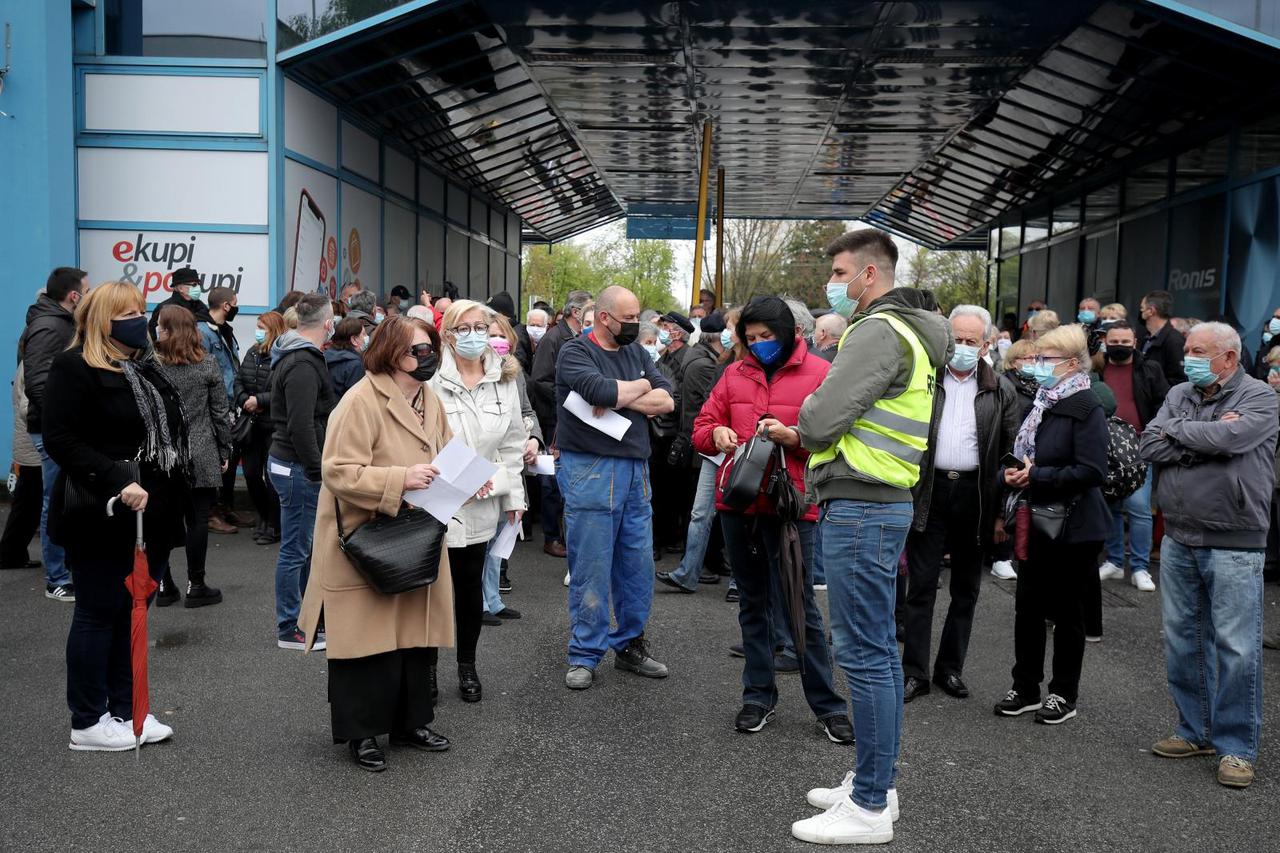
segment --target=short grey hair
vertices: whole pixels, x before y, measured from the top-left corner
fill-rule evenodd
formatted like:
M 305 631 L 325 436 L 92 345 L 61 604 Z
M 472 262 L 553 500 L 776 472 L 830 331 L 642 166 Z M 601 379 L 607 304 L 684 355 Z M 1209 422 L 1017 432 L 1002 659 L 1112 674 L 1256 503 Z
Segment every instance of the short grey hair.
M 536 319 L 541 319 L 544 324 L 549 323 L 550 318 L 547 312 L 542 309 L 535 308 L 528 311 L 526 318 L 526 325 L 527 325 Z
M 371 316 L 373 315 L 376 307 L 376 295 L 367 291 L 360 291 L 351 295 L 348 303 L 351 311 L 359 311 Z
M 434 325 L 434 312 L 432 308 L 418 304 L 410 307 L 406 313 L 406 316 L 412 319 L 419 319 Z
M 990 338 L 995 331 L 990 314 L 986 309 L 980 306 L 968 304 L 958 304 L 951 310 L 948 320 L 953 320 L 961 316 L 968 316 L 978 318 L 983 324 L 983 340 Z
M 838 339 L 844 332 L 848 325 L 847 320 L 834 311 L 820 316 L 815 321 L 815 329 L 820 329 L 826 332 L 830 337 Z
M 1189 332 L 1188 337 L 1196 335 L 1209 335 L 1223 351 L 1231 351 L 1240 356 L 1242 349 L 1242 344 L 1238 333 L 1232 326 L 1221 322 L 1204 322 L 1196 325 Z
M 639 327 L 638 338 L 643 338 L 651 336 L 655 339 L 658 338 L 659 330 L 655 323 L 647 322 L 642 322 Z
M 327 294 L 320 292 L 308 292 L 294 306 L 298 319 L 298 328 L 303 329 L 313 329 L 321 326 L 333 317 L 333 309 Z
M 788 298 L 784 300 L 793 315 L 796 327 L 798 327 L 800 336 L 806 338 L 811 337 L 815 328 L 815 323 L 812 313 L 806 304 L 797 299 Z
M 586 291 L 579 290 L 570 292 L 567 296 L 563 309 L 565 315 L 568 316 L 574 311 L 583 309 L 592 303 L 593 298 L 591 294 Z

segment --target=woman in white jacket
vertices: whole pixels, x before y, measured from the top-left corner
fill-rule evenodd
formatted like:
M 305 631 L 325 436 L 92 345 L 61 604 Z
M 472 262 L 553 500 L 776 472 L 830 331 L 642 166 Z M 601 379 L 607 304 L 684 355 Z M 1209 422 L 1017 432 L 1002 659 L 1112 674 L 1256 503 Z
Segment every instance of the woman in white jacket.
M 477 703 L 483 696 L 476 668 L 476 652 L 483 612 L 483 572 L 486 550 L 504 514 L 507 520 L 518 524 L 526 507 L 522 475 L 527 438 L 516 379 L 505 370 L 503 360 L 488 345 L 491 311 L 473 300 L 457 300 L 446 310 L 441 324 L 442 342 L 440 365 L 429 384 L 442 403 L 454 436 L 498 466 L 489 496 L 464 504 L 449 526 L 447 542 L 454 593 L 459 691 L 462 700 Z

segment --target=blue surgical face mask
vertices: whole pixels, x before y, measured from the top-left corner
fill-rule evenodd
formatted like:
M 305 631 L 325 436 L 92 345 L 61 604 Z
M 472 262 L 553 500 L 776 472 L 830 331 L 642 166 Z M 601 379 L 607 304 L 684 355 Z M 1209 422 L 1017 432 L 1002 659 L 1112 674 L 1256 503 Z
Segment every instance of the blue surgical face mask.
M 1280 334 L 1280 318 L 1273 317 L 1269 322 L 1267 328 L 1273 335 Z
M 255 341 L 259 344 L 265 343 L 267 331 L 261 328 L 256 328 L 254 333 Z
M 401 299 L 398 303 L 399 308 L 402 313 L 407 312 L 412 305 L 411 301 L 407 299 Z
M 844 282 L 837 282 L 829 281 L 826 286 L 826 296 L 829 304 L 834 312 L 843 317 L 848 318 L 857 310 L 859 301 L 865 293 L 870 284 L 865 285 L 856 298 L 848 297 L 848 289 L 856 279 L 864 275 L 869 267 L 865 267 L 857 275 Z
M 959 372 L 966 373 L 974 369 L 977 363 L 979 348 L 963 344 L 955 344 L 954 353 L 950 361 L 951 368 Z
M 782 353 L 783 347 L 782 341 L 775 340 L 769 340 L 759 341 L 749 346 L 752 353 L 762 365 L 769 366 L 776 362 Z
M 728 349 L 732 348 L 733 344 L 733 339 L 730 330 L 727 328 L 720 333 L 720 342 L 723 348 Z
M 1063 377 L 1059 376 L 1055 372 L 1056 365 L 1047 363 L 1037 363 L 1032 366 L 1032 375 L 1036 382 L 1043 388 L 1050 389 L 1057 385 Z
M 659 347 L 655 344 L 645 344 L 641 346 L 651 357 L 653 361 L 657 361 L 659 357 Z
M 473 330 L 455 336 L 455 350 L 460 357 L 469 360 L 479 359 L 489 347 L 487 332 L 477 333 Z
M 1185 356 L 1183 362 L 1184 373 L 1192 384 L 1200 388 L 1207 388 L 1217 383 L 1219 379 L 1217 374 L 1213 372 L 1211 365 L 1212 360 L 1218 356 L 1208 357 Z
M 664 329 L 659 329 L 657 338 L 658 346 L 665 347 L 670 344 L 670 335 L 668 331 Z
M 1087 325 L 1091 325 L 1096 321 L 1097 317 L 1096 313 L 1091 310 L 1080 310 L 1077 315 L 1077 320 L 1082 324 Z
M 1262 335 L 1262 339 L 1264 344 L 1269 344 L 1275 335 L 1269 331 L 1264 331 Z
M 997 350 L 1003 355 L 1012 346 L 1012 341 L 1007 339 L 1000 339 L 997 343 Z
M 1022 376 L 1029 379 L 1034 379 L 1035 375 L 1034 364 L 1025 364 L 1018 368 L 1018 373 Z
M 593 326 L 582 326 L 581 334 L 584 336 L 591 334 Z

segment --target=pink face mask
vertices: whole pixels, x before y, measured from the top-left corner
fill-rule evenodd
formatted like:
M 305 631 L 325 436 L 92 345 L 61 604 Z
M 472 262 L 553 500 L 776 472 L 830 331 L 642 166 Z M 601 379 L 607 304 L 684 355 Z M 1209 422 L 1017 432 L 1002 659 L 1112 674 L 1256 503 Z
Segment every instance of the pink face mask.
M 489 346 L 499 355 L 504 356 L 510 354 L 510 344 L 507 338 L 499 336 L 491 336 L 489 339 Z

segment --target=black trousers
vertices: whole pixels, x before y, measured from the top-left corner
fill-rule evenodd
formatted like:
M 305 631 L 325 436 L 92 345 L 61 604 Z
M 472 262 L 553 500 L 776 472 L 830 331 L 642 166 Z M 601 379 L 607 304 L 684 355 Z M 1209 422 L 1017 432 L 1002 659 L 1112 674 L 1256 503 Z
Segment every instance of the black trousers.
M 208 522 L 211 510 L 217 498 L 218 488 L 190 488 L 185 495 L 183 508 L 186 530 L 185 549 L 188 581 L 193 584 L 204 583 L 206 575 L 206 562 L 208 546 Z M 169 564 L 166 558 L 163 575 L 166 588 L 173 588 L 174 584 Z
M 249 496 L 260 519 L 269 523 L 278 531 L 280 527 L 280 507 L 278 498 L 267 474 L 267 458 L 272 436 L 270 431 L 255 429 L 242 449 L 242 460 Z
M 427 669 L 431 663 L 429 649 L 413 647 L 360 658 L 328 660 L 328 697 L 331 707 L 332 735 L 335 743 L 395 733 L 408 732 L 431 723 L 434 717 Z
M 475 664 L 484 606 L 483 595 L 483 568 L 488 542 L 448 549 L 451 577 L 453 584 L 456 633 L 456 659 L 459 664 Z M 438 661 L 438 650 L 432 647 L 428 651 L 429 663 L 434 664 Z
M 38 531 L 43 497 L 43 479 L 41 466 L 19 466 L 16 487 L 12 497 L 10 509 L 3 533 L 0 537 L 0 568 L 22 567 L 30 560 L 28 546 Z
M 242 456 L 243 446 L 236 442 L 233 446 L 227 469 L 222 475 L 222 484 L 218 493 L 216 503 L 229 512 L 233 507 L 235 486 L 237 471 Z
M 1070 544 L 1055 542 L 1037 533 L 1032 533 L 1028 559 L 1021 563 L 1017 585 L 1015 609 L 1015 663 L 1012 671 L 1013 687 L 1026 697 L 1038 697 L 1044 676 L 1044 662 L 1046 639 L 1046 620 L 1053 621 L 1053 674 L 1047 690 L 1074 704 L 1077 700 L 1085 642 L 1085 611 L 1093 595 L 1090 574 L 1095 583 L 1098 577 L 1097 558 L 1102 542 Z
M 106 558 L 73 552 L 67 553 L 67 563 L 75 587 L 76 597 L 66 648 L 67 674 L 67 698 L 74 729 L 90 728 L 107 712 L 126 721 L 132 719 L 132 675 L 130 649 L 132 599 L 124 584 L 125 577 L 132 571 L 132 550 L 126 556 Z M 165 555 L 152 553 L 149 560 L 152 577 L 158 578 Z
M 904 677 L 930 678 L 929 661 L 934 608 L 943 555 L 950 553 L 951 560 L 950 587 L 951 598 L 932 672 L 934 676 L 961 675 L 972 629 L 973 618 L 981 586 L 982 552 L 980 541 L 980 483 L 976 471 L 956 479 L 948 479 L 942 471 L 935 474 L 926 529 L 920 532 L 912 531 L 907 543 L 908 587 L 905 614 L 905 633 L 902 660 Z
M 677 471 L 667 464 L 666 459 L 672 443 L 671 438 L 651 438 L 650 474 L 653 491 L 653 517 L 652 521 L 653 543 L 655 548 L 677 545 L 683 540 L 687 526 L 687 517 L 683 522 L 680 509 L 684 502 L 681 496 L 681 481 Z

